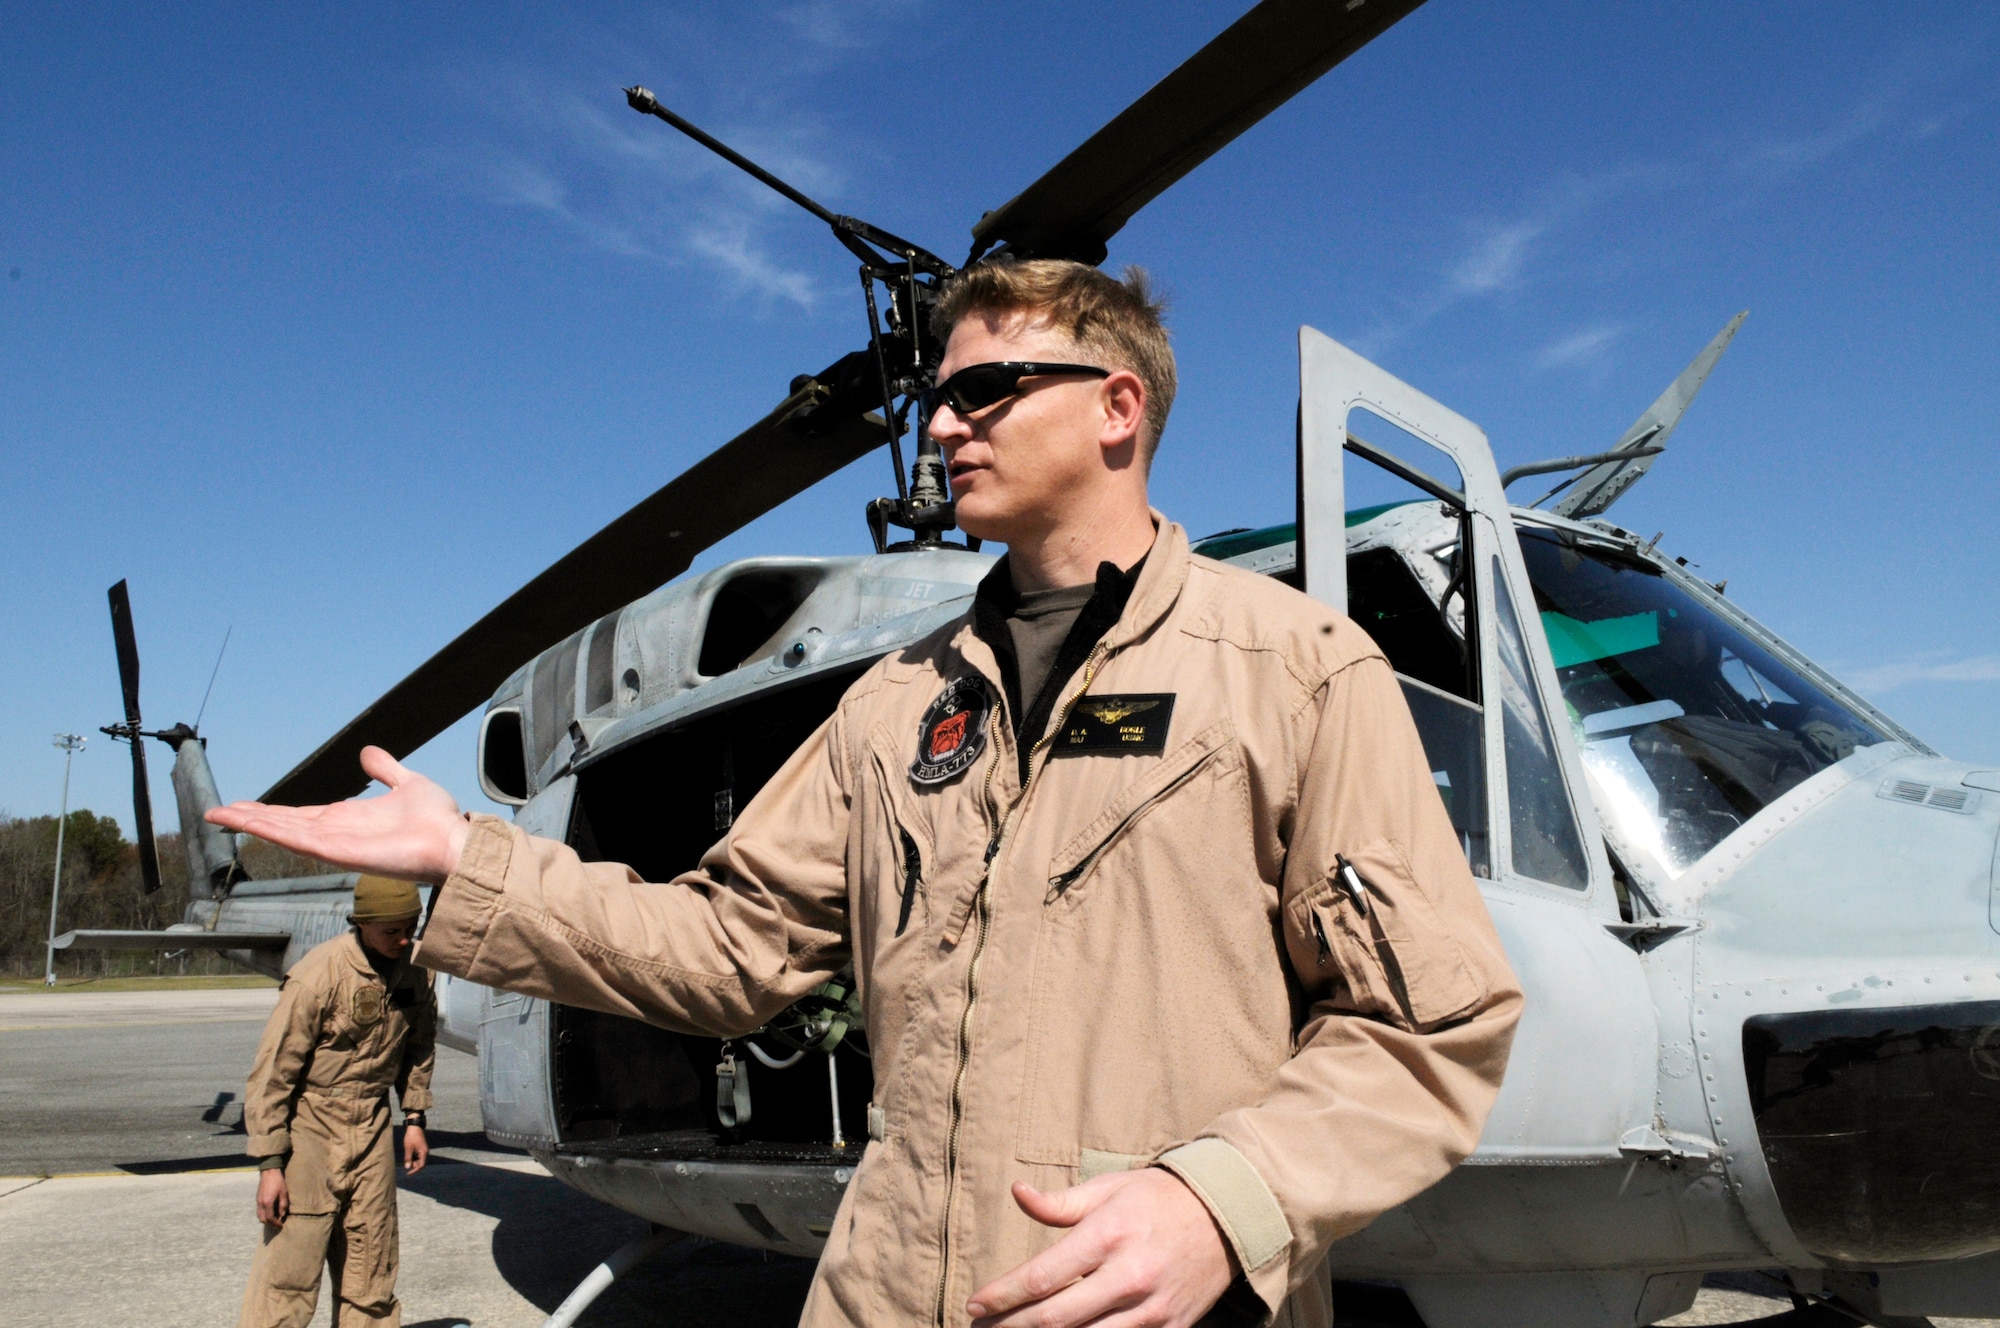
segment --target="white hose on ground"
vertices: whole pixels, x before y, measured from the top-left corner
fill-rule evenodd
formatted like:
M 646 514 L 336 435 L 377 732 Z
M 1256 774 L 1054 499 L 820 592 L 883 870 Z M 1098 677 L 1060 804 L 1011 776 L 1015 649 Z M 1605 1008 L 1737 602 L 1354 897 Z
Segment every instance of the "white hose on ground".
M 800 1061 L 805 1054 L 803 1050 L 794 1051 L 789 1057 L 782 1060 L 774 1058 L 755 1043 L 745 1039 L 742 1044 L 747 1047 L 760 1063 L 774 1070 L 788 1068 Z
M 665 1246 L 686 1238 L 684 1233 L 667 1228 L 656 1228 L 622 1246 L 593 1269 L 544 1323 L 543 1328 L 570 1328 L 583 1311 L 621 1276 Z

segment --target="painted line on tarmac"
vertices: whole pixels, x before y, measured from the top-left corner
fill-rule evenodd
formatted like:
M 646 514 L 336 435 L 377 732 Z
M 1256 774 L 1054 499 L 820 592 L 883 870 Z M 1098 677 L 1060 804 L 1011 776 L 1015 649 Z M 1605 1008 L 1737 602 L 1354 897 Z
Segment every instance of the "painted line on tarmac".
M 32 1024 L 18 1024 L 0 1021 L 0 1035 L 12 1032 L 43 1031 L 58 1031 L 68 1029 L 138 1027 L 203 1024 L 244 1023 L 266 1023 L 270 1017 L 268 1013 L 258 1014 L 138 1018 L 105 1020 L 62 1020 L 50 1023 Z
M 227 1166 L 152 1173 L 135 1172 L 121 1169 L 63 1172 L 31 1177 L 0 1177 L 0 1188 L 19 1182 L 15 1189 L 0 1189 L 0 1198 L 43 1181 L 96 1178 L 159 1179 L 176 1176 L 221 1174 L 228 1172 L 255 1170 L 255 1162 Z

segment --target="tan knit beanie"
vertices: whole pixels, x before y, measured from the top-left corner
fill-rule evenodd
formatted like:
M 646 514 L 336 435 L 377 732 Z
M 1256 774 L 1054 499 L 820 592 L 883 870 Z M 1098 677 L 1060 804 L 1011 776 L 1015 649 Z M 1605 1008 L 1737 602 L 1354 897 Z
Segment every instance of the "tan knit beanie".
M 383 922 L 417 917 L 421 911 L 420 895 L 414 883 L 371 874 L 362 874 L 356 884 L 351 918 L 357 922 Z

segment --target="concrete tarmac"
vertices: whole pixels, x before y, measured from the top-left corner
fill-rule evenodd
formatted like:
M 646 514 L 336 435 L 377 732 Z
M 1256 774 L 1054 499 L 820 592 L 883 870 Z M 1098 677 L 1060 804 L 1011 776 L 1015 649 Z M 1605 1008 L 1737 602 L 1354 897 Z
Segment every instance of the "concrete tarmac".
M 14 1328 L 94 1328 L 108 1324 L 143 1324 L 160 1328 L 211 1328 L 234 1321 L 257 1236 L 254 1170 L 151 1176 L 112 1175 L 0 1182 L 0 1321 Z M 601 1257 L 645 1230 L 642 1223 L 566 1189 L 529 1160 L 492 1159 L 484 1163 L 436 1162 L 404 1185 L 398 1201 L 403 1265 L 399 1288 L 407 1328 L 470 1324 L 486 1328 L 536 1328 Z M 607 1292 L 581 1320 L 587 1328 L 727 1324 L 735 1328 L 779 1328 L 796 1323 L 812 1265 L 803 1259 L 768 1262 L 759 1254 L 729 1246 L 685 1244 L 658 1255 Z M 330 1324 L 330 1296 L 323 1292 L 315 1325 Z
M 245 1077 L 277 993 L 266 990 L 0 994 L 0 1323 L 9 1328 L 46 1328 L 123 1323 L 198 1328 L 233 1322 L 257 1236 L 253 1207 L 256 1179 L 242 1150 L 241 1101 Z M 566 1188 L 524 1155 L 488 1144 L 479 1125 L 477 1058 L 440 1047 L 435 1080 L 439 1106 L 431 1112 L 432 1164 L 401 1183 L 402 1299 L 409 1328 L 442 1328 L 448 1324 L 535 1328 L 603 1256 L 645 1231 L 644 1223 Z M 606 1293 L 583 1317 L 585 1328 L 729 1322 L 732 1328 L 785 1328 L 796 1323 L 813 1265 L 725 1245 L 690 1242 L 659 1254 Z M 331 1322 L 325 1295 L 314 1323 Z
M 242 1157 L 241 1096 L 262 1027 L 276 1002 L 276 988 L 243 990 L 107 993 L 67 992 L 0 995 L 0 1167 L 0 1175 L 43 1175 L 124 1168 L 159 1171 L 225 1164 Z
M 252 1211 L 256 1178 L 242 1152 L 241 1093 L 274 989 L 222 991 L 0 994 L 0 1321 L 8 1328 L 81 1328 L 110 1323 L 202 1328 L 233 1322 L 258 1231 Z M 525 1155 L 493 1147 L 480 1132 L 477 1059 L 440 1047 L 430 1167 L 403 1182 L 399 1201 L 406 1328 L 536 1328 L 600 1259 L 645 1230 L 643 1222 L 563 1187 Z M 727 1324 L 729 1328 L 781 1328 L 796 1323 L 813 1264 L 714 1243 L 684 1241 L 630 1272 L 583 1315 L 583 1328 Z M 1779 1315 L 1791 1307 L 1752 1275 L 1713 1277 L 1692 1311 L 1667 1322 L 1671 1328 L 1738 1323 Z M 1411 1316 L 1358 1290 L 1344 1300 L 1343 1328 L 1422 1328 Z M 1936 1328 L 1967 1328 L 2000 1320 L 1940 1320 Z M 314 1324 L 331 1322 L 325 1296 Z

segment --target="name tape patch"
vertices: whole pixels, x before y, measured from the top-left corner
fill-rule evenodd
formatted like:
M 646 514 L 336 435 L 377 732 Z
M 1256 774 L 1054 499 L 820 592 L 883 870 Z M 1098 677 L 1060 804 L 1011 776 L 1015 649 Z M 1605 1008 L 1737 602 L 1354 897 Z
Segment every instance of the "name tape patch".
M 927 708 L 920 723 L 916 755 L 909 769 L 912 780 L 920 784 L 938 784 L 959 775 L 976 761 L 987 742 L 986 721 L 992 707 L 992 700 L 984 681 L 975 675 L 965 675 L 952 680 Z
M 1073 707 L 1064 728 L 1049 748 L 1051 757 L 1091 755 L 1122 755 L 1159 754 L 1165 748 L 1176 697 L 1174 693 L 1086 696 Z

